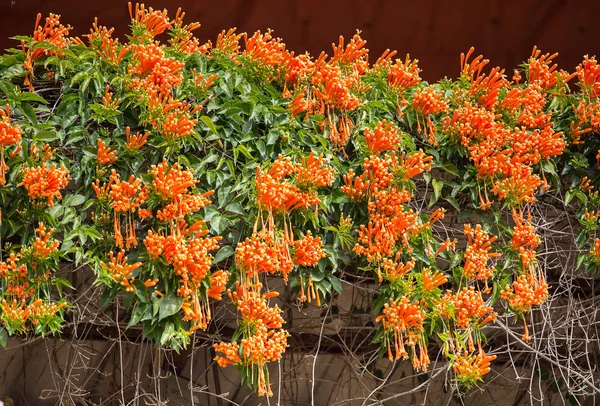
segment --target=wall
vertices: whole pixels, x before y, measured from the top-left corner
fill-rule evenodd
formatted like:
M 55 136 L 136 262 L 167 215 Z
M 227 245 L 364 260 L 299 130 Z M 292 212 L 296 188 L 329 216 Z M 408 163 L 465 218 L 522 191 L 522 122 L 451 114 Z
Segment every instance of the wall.
M 273 1 L 263 0 L 177 1 L 155 0 L 145 2 L 149 7 L 166 8 L 174 14 L 178 5 L 186 12 L 186 21 L 198 21 L 203 25 L 196 34 L 201 40 L 214 39 L 222 29 L 233 27 L 249 32 L 271 28 L 297 53 L 308 51 L 317 55 L 323 50 L 331 54 L 331 43 L 338 41 L 339 34 L 349 39 L 357 29 L 362 30 L 373 61 L 387 48 L 398 50 L 401 58 L 407 53 L 420 60 L 424 78 L 433 82 L 445 76 L 456 76 L 459 68 L 459 55 L 473 46 L 494 64 L 508 69 L 508 74 L 528 57 L 535 44 L 545 52 L 559 52 L 558 65 L 571 72 L 585 54 L 600 54 L 600 25 L 596 23 L 600 11 L 600 2 L 589 0 L 574 1 L 558 0 L 521 1 L 517 0 L 423 0 L 419 1 L 347 0 L 289 0 Z M 87 33 L 95 15 L 103 25 L 117 27 L 117 35 L 124 35 L 128 22 L 127 2 L 123 0 L 109 0 L 90 2 L 74 0 L 0 0 L 0 49 L 18 45 L 6 38 L 18 34 L 31 34 L 37 12 L 61 14 L 64 22 L 74 26 L 76 36 Z

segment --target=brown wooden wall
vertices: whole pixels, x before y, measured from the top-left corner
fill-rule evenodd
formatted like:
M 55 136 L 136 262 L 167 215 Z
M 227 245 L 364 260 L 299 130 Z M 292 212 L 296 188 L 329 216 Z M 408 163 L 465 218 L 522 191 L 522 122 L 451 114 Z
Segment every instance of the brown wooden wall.
M 201 40 L 214 39 L 222 29 L 236 26 L 239 30 L 251 32 L 271 28 L 297 53 L 307 51 L 317 55 L 321 50 L 331 53 L 331 45 L 341 34 L 348 38 L 358 29 L 362 30 L 374 61 L 386 48 L 397 49 L 400 56 L 408 53 L 420 60 L 424 79 L 436 80 L 444 76 L 455 77 L 458 71 L 460 53 L 473 46 L 494 64 L 507 68 L 508 72 L 528 57 L 534 44 L 546 52 L 559 52 L 558 66 L 571 72 L 585 54 L 600 54 L 600 0 L 582 0 L 578 1 L 556 0 L 521 1 L 513 0 L 245 0 L 152 0 L 145 3 L 156 8 L 168 8 L 173 14 L 179 5 L 186 11 L 187 21 L 199 21 L 203 26 L 195 33 Z M 104 26 L 116 26 L 118 36 L 126 32 L 128 21 L 127 1 L 120 0 L 0 0 L 0 45 L 2 49 L 16 45 L 7 37 L 18 34 L 27 34 L 32 31 L 36 14 L 52 12 L 62 15 L 63 22 L 71 24 L 77 35 L 86 33 L 96 15 Z

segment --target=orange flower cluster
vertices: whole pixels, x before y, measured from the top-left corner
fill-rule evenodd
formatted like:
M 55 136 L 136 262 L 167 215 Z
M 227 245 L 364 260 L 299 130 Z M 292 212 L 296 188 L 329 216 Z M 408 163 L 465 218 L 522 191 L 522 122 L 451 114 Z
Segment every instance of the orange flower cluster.
M 507 284 L 505 288 L 501 291 L 501 297 L 507 301 L 510 309 L 523 318 L 524 322 L 524 329 L 523 340 L 528 341 L 530 338 L 525 320 L 524 313 L 530 311 L 532 306 L 544 304 L 548 297 L 548 286 L 540 273 L 537 277 L 532 272 L 527 275 L 522 275 L 518 276 L 511 286 Z
M 126 231 L 125 246 L 127 249 L 138 245 L 134 222 L 133 215 L 148 198 L 149 192 L 147 185 L 144 185 L 143 181 L 131 175 L 128 181 L 121 180 L 120 176 L 113 168 L 108 185 L 103 188 L 99 187 L 99 183 L 97 180 L 94 188 L 98 197 L 108 197 L 111 207 L 114 211 L 114 227 L 115 241 L 118 248 L 124 248 L 124 243 L 121 231 L 121 227 L 120 214 L 125 214 L 126 218 Z M 107 196 L 102 194 L 110 188 Z
M 116 258 L 112 251 L 109 253 L 110 259 L 109 263 L 100 262 L 101 267 L 113 278 L 115 282 L 123 287 L 126 292 L 133 292 L 134 288 L 131 284 L 135 281 L 135 277 L 132 276 L 132 273 L 143 265 L 140 261 L 133 264 L 127 264 L 127 258 L 124 251 L 120 251 Z
M 398 129 L 393 123 L 382 120 L 377 125 L 374 130 L 366 129 L 364 131 L 364 136 L 368 152 L 372 155 L 377 155 L 384 152 L 398 150 L 401 139 Z
M 195 22 L 185 25 L 183 23 L 183 18 L 185 17 L 185 13 L 181 11 L 181 8 L 178 8 L 175 18 L 171 22 L 172 26 L 171 35 L 169 42 L 172 47 L 178 51 L 186 54 L 203 53 L 207 53 L 207 45 L 201 46 L 198 39 L 194 37 L 192 32 L 200 27 L 199 23 Z
M 423 286 L 422 288 L 424 293 L 432 292 L 440 286 L 444 284 L 448 281 L 447 276 L 442 273 L 438 271 L 432 272 L 430 268 L 425 268 L 422 272 L 422 280 Z
M 129 46 L 119 46 L 119 41 L 115 38 L 111 38 L 115 28 L 108 29 L 106 26 L 99 26 L 97 18 L 95 18 L 90 32 L 91 33 L 83 36 L 88 38 L 89 45 L 93 48 L 102 59 L 113 65 L 117 65 L 120 64 L 124 57 L 129 51 Z M 79 38 L 74 38 L 73 42 L 86 46 Z
M 18 185 L 25 187 L 30 198 L 35 200 L 40 199 L 46 199 L 47 204 L 50 208 L 54 206 L 54 199 L 62 199 L 61 189 L 65 188 L 69 182 L 70 178 L 68 169 L 63 166 L 59 168 L 53 163 L 49 168 L 44 161 L 40 166 L 25 167 L 23 181 Z
M 335 172 L 330 166 L 326 165 L 323 157 L 316 157 L 312 152 L 308 158 L 303 158 L 301 163 L 292 163 L 291 159 L 280 156 L 267 172 L 257 168 L 256 178 L 257 202 L 261 209 L 277 213 L 288 213 L 296 209 L 307 209 L 313 206 L 317 206 L 320 202 L 317 192 L 318 188 L 331 185 L 335 176 Z
M 30 79 L 34 77 L 34 69 L 33 65 L 36 60 L 43 56 L 56 55 L 62 55 L 61 50 L 67 47 L 69 41 L 67 37 L 71 29 L 71 25 L 63 26 L 60 22 L 60 15 L 51 14 L 47 17 L 44 27 L 40 26 L 42 14 L 38 13 L 33 34 L 33 40 L 27 48 L 23 39 L 21 42 L 22 48 L 25 55 L 25 60 L 23 65 L 27 71 L 24 84 L 29 86 L 30 90 L 34 90 Z M 41 45 L 44 43 L 48 46 Z
M 131 130 L 129 126 L 126 129 L 126 143 L 125 148 L 129 151 L 133 153 L 137 152 L 147 143 L 147 139 L 151 132 L 147 132 L 143 135 L 138 132 L 131 136 Z
M 457 327 L 464 329 L 470 329 L 473 327 L 481 327 L 490 322 L 496 320 L 496 314 L 492 308 L 485 305 L 481 292 L 476 292 L 474 286 L 464 288 L 453 294 L 451 291 L 447 291 L 442 298 L 438 307 L 442 316 L 454 320 Z
M 384 270 L 383 274 L 387 280 L 391 283 L 400 280 L 409 272 L 414 269 L 416 262 L 417 261 L 413 258 L 405 264 L 399 261 L 401 252 L 397 252 L 394 261 L 388 258 L 384 258 L 381 263 L 381 268 Z M 379 274 L 379 280 L 380 284 L 383 281 L 383 277 Z
M 168 98 L 158 95 L 150 90 L 148 98 L 148 105 L 150 109 L 151 118 L 149 122 L 158 132 L 165 139 L 171 141 L 175 141 L 193 134 L 195 126 L 199 120 L 191 118 L 193 114 L 200 110 L 201 106 L 194 107 L 193 109 L 191 105 L 181 101 L 171 100 Z
M 40 222 L 37 228 L 35 229 L 36 233 L 36 238 L 34 243 L 32 247 L 32 255 L 33 259 L 38 260 L 43 260 L 48 258 L 52 254 L 57 252 L 60 244 L 57 240 L 51 239 L 54 233 L 54 229 L 47 230 L 43 223 Z M 35 267 L 35 263 L 32 263 L 32 267 Z
M 413 96 L 412 108 L 425 120 L 423 124 L 424 133 L 429 134 L 428 141 L 434 145 L 438 144 L 435 134 L 436 127 L 430 116 L 436 114 L 444 112 L 448 110 L 448 106 L 443 99 L 443 93 L 436 93 L 433 86 L 429 86 L 425 91 L 417 90 Z M 418 131 L 421 131 L 421 123 L 420 118 L 417 118 Z
M 405 345 L 412 348 L 412 361 L 414 369 L 426 371 L 430 362 L 427 352 L 427 348 L 424 336 L 424 331 L 423 322 L 426 316 L 419 303 L 411 303 L 408 297 L 404 296 L 397 300 L 390 298 L 389 303 L 384 304 L 383 314 L 377 317 L 376 322 L 381 322 L 386 333 L 393 336 L 393 346 L 395 349 L 395 359 L 407 359 L 409 355 L 406 349 Z M 391 348 L 392 344 L 390 338 L 386 338 L 388 350 L 388 356 L 390 360 L 394 359 Z M 419 348 L 419 353 L 417 356 L 417 344 Z
M 27 333 L 30 327 L 27 323 L 29 321 L 37 331 L 45 331 L 49 323 L 55 324 L 60 323 L 61 317 L 56 314 L 66 306 L 66 302 L 53 303 L 38 298 L 41 293 L 40 287 L 49 280 L 52 269 L 56 264 L 52 259 L 57 259 L 60 243 L 51 237 L 55 234 L 53 229 L 47 229 L 42 222 L 35 230 L 36 234 L 35 239 L 31 244 L 21 247 L 20 253 L 11 253 L 5 261 L 0 262 L 0 279 L 4 288 L 2 294 L 4 298 L 0 304 L 0 318 L 4 327 L 12 334 Z M 43 326 L 37 327 L 42 322 Z
M 511 241 L 511 245 L 513 249 L 518 250 L 522 261 L 523 269 L 528 270 L 531 266 L 535 265 L 535 261 L 536 255 L 535 250 L 541 243 L 541 237 L 535 232 L 535 228 L 531 222 L 531 215 L 529 215 L 527 220 L 524 219 L 522 213 L 518 214 L 513 210 L 513 218 L 515 222 L 515 226 L 513 230 L 513 235 Z
M 559 79 L 562 86 L 563 86 L 576 75 L 574 74 L 570 75 L 564 71 L 556 72 L 557 64 L 555 64 L 553 60 L 558 54 L 557 53 L 550 55 L 549 53 L 542 55 L 540 50 L 534 46 L 531 57 L 528 61 L 528 82 L 534 84 L 539 84 L 546 90 L 553 88 L 559 84 Z
M 531 275 L 519 275 L 512 285 L 506 285 L 505 289 L 501 292 L 501 297 L 508 301 L 510 307 L 515 311 L 521 313 L 529 311 L 533 305 L 540 305 L 544 303 L 548 296 L 548 284 L 542 279 L 541 275 L 537 278 L 535 278 Z
M 173 268 L 173 274 L 179 278 L 177 294 L 185 300 L 182 308 L 184 312 L 183 320 L 192 322 L 192 330 L 199 328 L 205 330 L 211 318 L 210 308 L 208 301 L 209 297 L 215 298 L 220 296 L 228 279 L 228 273 L 222 272 L 210 273 L 213 257 L 210 252 L 219 249 L 218 242 L 222 237 L 207 237 L 208 231 L 203 229 L 204 221 L 198 222 L 189 227 L 182 221 L 171 227 L 171 231 L 166 233 L 150 230 L 145 238 L 144 243 L 150 259 L 155 261 L 161 258 Z M 208 276 L 210 285 L 205 296 L 200 294 L 203 284 Z
M 144 41 L 148 37 L 152 38 L 162 33 L 171 27 L 170 21 L 167 15 L 167 11 L 166 9 L 161 12 L 150 7 L 147 10 L 144 5 L 136 3 L 134 12 L 130 1 L 128 5 L 130 17 L 134 26 L 134 32 L 137 25 L 143 27 L 144 31 L 142 35 L 138 38 L 134 35 L 134 40 Z
M 309 267 L 316 266 L 320 259 L 325 258 L 326 254 L 324 250 L 322 241 L 320 237 L 313 237 L 309 230 L 301 239 L 293 241 L 293 250 L 292 261 L 294 265 L 297 265 Z
M 98 149 L 97 154 L 97 164 L 100 168 L 100 166 L 108 166 L 117 161 L 118 157 L 117 156 L 117 151 L 109 147 L 100 139 L 98 139 L 97 142 Z
M 433 86 L 429 86 L 425 91 L 417 90 L 414 95 L 412 106 L 415 110 L 424 116 L 435 114 L 447 111 L 448 107 L 443 98 L 443 94 L 436 92 Z
M 294 262 L 292 258 L 287 244 L 267 229 L 264 229 L 255 233 L 243 242 L 239 243 L 236 249 L 236 265 L 239 270 L 251 278 L 255 278 L 260 274 L 266 273 L 271 274 L 281 273 L 287 282 L 289 273 L 293 270 Z
M 454 357 L 454 360 L 452 366 L 459 380 L 469 386 L 477 382 L 482 380 L 482 376 L 490 372 L 490 362 L 496 359 L 496 355 L 487 355 L 480 347 L 477 355 L 465 351 L 462 355 L 459 351 Z
M 394 51 L 388 52 L 387 50 L 377 61 L 373 67 L 374 72 L 381 72 L 387 77 L 388 87 L 398 94 L 401 95 L 403 91 L 411 87 L 418 85 L 421 81 L 419 74 L 421 70 L 418 66 L 418 60 L 410 60 L 410 56 L 406 55 L 404 62 L 397 58 L 393 64 L 390 59 L 398 52 Z
M 197 181 L 193 176 L 192 169 L 182 170 L 176 162 L 170 167 L 165 158 L 162 163 L 156 166 L 151 167 L 150 172 L 153 176 L 152 185 L 152 190 L 165 204 L 164 208 L 157 211 L 157 218 L 164 221 L 168 221 L 181 220 L 187 215 L 198 211 L 211 202 L 206 198 L 212 195 L 215 191 L 210 191 L 203 194 L 192 193 L 190 189 L 194 187 Z
M 215 350 L 225 356 L 215 356 L 215 361 L 222 367 L 233 365 L 240 367 L 252 368 L 252 379 L 250 383 L 257 388 L 259 396 L 272 396 L 268 375 L 266 371 L 266 363 L 279 360 L 287 346 L 287 340 L 289 333 L 282 328 L 284 321 L 281 316 L 282 310 L 276 305 L 270 308 L 267 303 L 268 299 L 277 296 L 276 291 L 261 295 L 262 284 L 258 283 L 251 286 L 236 284 L 236 291 L 230 294 L 232 301 L 241 315 L 238 330 L 242 332 L 240 342 L 226 343 L 222 342 L 215 345 Z
M 5 148 L 13 145 L 17 147 L 13 153 L 17 153 L 21 150 L 18 145 L 21 140 L 22 131 L 19 126 L 15 124 L 11 124 L 10 115 L 11 111 L 9 105 L 7 104 L 4 110 L 0 109 L 0 186 L 6 185 L 6 173 L 9 168 L 5 162 Z
M 26 308 L 29 312 L 29 317 L 34 327 L 42 323 L 46 323 L 51 319 L 56 317 L 56 315 L 59 311 L 67 306 L 66 302 L 53 303 L 45 301 L 41 299 L 36 299 Z
M 404 151 L 399 159 L 393 150 L 390 154 L 383 157 L 373 156 L 366 157 L 363 164 L 363 175 L 354 178 L 354 171 L 350 170 L 344 177 L 345 185 L 340 188 L 347 196 L 356 201 L 368 199 L 369 221 L 367 225 L 360 225 L 358 232 L 358 242 L 355 246 L 354 252 L 361 256 L 365 256 L 369 262 L 380 263 L 384 258 L 392 255 L 398 242 L 409 250 L 408 241 L 409 235 L 421 231 L 422 227 L 418 223 L 418 216 L 414 211 L 407 209 L 405 204 L 411 200 L 411 193 L 404 188 L 404 184 L 414 177 L 429 169 L 431 165 L 432 157 L 426 157 L 422 150 L 407 157 Z M 380 281 L 381 276 L 378 270 Z
M 273 38 L 269 29 L 264 35 L 259 31 L 255 32 L 250 38 L 245 32 L 243 35 L 245 46 L 245 51 L 241 54 L 261 66 L 276 68 L 286 65 L 293 55 L 286 51 L 286 45 L 282 42 L 280 38 Z M 272 74 L 268 74 L 267 80 L 273 79 Z M 277 71 L 277 76 L 281 76 L 281 72 Z
M 500 253 L 491 253 L 491 245 L 497 238 L 496 236 L 490 237 L 488 233 L 484 231 L 479 223 L 474 229 L 469 225 L 464 225 L 464 232 L 468 239 L 468 245 L 465 252 L 465 263 L 463 267 L 463 274 L 468 281 L 473 279 L 486 281 L 486 286 L 488 281 L 493 275 L 496 268 L 487 268 L 487 263 L 490 258 L 499 257 Z
M 576 72 L 578 79 L 578 84 L 582 90 L 584 92 L 589 95 L 590 98 L 596 97 L 600 97 L 600 67 L 597 62 L 595 57 L 590 57 L 586 55 L 583 62 L 576 68 Z
M 489 60 L 485 59 L 480 55 L 470 62 L 467 62 L 474 51 L 472 46 L 467 55 L 461 54 L 461 76 L 468 79 L 470 83 L 470 87 L 467 93 L 470 97 L 477 101 L 477 104 L 488 110 L 493 110 L 496 106 L 498 102 L 499 91 L 509 83 L 505 79 L 504 71 L 497 67 L 492 69 L 488 75 L 482 73 L 482 69 L 489 63 Z
M 464 106 L 456 109 L 451 116 L 446 117 L 442 120 L 444 133 L 449 135 L 450 139 L 466 147 L 480 178 L 491 181 L 493 193 L 513 207 L 535 201 L 535 193 L 540 186 L 545 184 L 538 175 L 534 174 L 532 166 L 545 159 L 560 155 L 566 146 L 564 135 L 560 132 L 555 132 L 550 121 L 551 114 L 543 112 L 549 94 L 548 90 L 559 85 L 556 79 L 557 75 L 567 82 L 572 77 L 564 72 L 555 72 L 556 66 L 550 64 L 555 55 L 543 55 L 535 48 L 529 62 L 528 83 L 521 87 L 513 87 L 504 78 L 504 72 L 495 67 L 488 75 L 482 74 L 482 70 L 489 62 L 478 55 L 472 62 L 467 62 L 473 49 L 461 60 L 462 78 L 468 82 L 470 87 L 459 100 L 464 100 Z M 486 199 L 481 201 L 481 207 L 485 209 L 492 204 L 486 194 Z M 516 122 L 517 126 L 513 128 L 506 122 Z M 514 80 L 519 80 L 521 75 L 516 75 Z M 504 94 L 503 98 L 499 101 L 499 95 Z

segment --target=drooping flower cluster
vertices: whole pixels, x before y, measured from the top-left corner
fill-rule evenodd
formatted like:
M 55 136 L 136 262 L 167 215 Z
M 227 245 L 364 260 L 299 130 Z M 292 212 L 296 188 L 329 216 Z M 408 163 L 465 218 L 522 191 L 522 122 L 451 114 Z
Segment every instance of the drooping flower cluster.
M 409 297 L 403 297 L 396 301 L 392 299 L 384 305 L 383 314 L 377 317 L 376 322 L 381 321 L 384 331 L 389 332 L 393 338 L 393 347 L 395 348 L 395 359 L 404 359 L 408 359 L 409 355 L 406 349 L 406 346 L 410 348 L 412 353 L 412 362 L 415 369 L 426 371 L 430 362 L 427 352 L 427 348 L 424 336 L 424 328 L 423 323 L 426 316 L 425 312 L 418 303 L 410 303 Z M 394 359 L 392 355 L 392 343 L 387 339 L 388 356 L 390 360 Z
M 18 125 L 11 123 L 10 115 L 11 113 L 10 106 L 7 104 L 4 110 L 0 109 L 0 186 L 6 185 L 6 173 L 9 169 L 5 161 L 5 151 L 7 147 L 14 146 L 16 147 L 13 154 L 19 153 L 20 149 L 19 144 L 21 140 L 22 131 Z
M 331 185 L 334 178 L 334 171 L 330 166 L 326 165 L 324 157 L 317 157 L 312 153 L 306 158 L 302 158 L 302 163 L 293 163 L 291 159 L 280 156 L 267 172 L 257 168 L 256 177 L 257 202 L 261 209 L 275 213 L 288 213 L 296 209 L 307 209 L 318 205 L 320 201 L 317 192 L 318 188 Z
M 41 162 L 39 166 L 27 167 L 25 168 L 22 182 L 18 185 L 24 186 L 27 191 L 30 198 L 34 200 L 42 200 L 39 204 L 45 204 L 50 208 L 54 206 L 54 199 L 61 200 L 62 196 L 61 190 L 65 188 L 69 182 L 70 178 L 68 169 L 64 166 L 58 167 L 55 163 L 50 166 L 45 162 Z
M 215 345 L 215 350 L 224 355 L 214 358 L 221 367 L 232 365 L 248 369 L 250 377 L 246 378 L 252 386 L 257 388 L 258 394 L 272 396 L 266 363 L 279 360 L 287 346 L 287 340 L 289 333 L 282 328 L 284 321 L 281 315 L 281 310 L 277 305 L 270 307 L 267 300 L 277 296 L 277 292 L 260 293 L 263 284 L 255 283 L 251 285 L 236 285 L 236 291 L 230 293 L 230 297 L 239 312 L 241 317 L 238 323 L 238 329 L 241 333 L 241 339 L 237 342 L 228 343 L 222 342 Z
M 69 304 L 63 300 L 56 302 L 51 300 L 43 286 L 49 282 L 52 272 L 58 270 L 60 242 L 53 238 L 54 229 L 48 228 L 40 222 L 35 230 L 35 238 L 30 244 L 23 246 L 18 253 L 11 253 L 6 260 L 0 262 L 0 283 L 3 288 L 0 292 L 0 327 L 4 327 L 11 334 L 24 334 L 33 331 L 43 334 L 50 332 L 54 334 L 60 331 L 63 321 L 62 310 Z

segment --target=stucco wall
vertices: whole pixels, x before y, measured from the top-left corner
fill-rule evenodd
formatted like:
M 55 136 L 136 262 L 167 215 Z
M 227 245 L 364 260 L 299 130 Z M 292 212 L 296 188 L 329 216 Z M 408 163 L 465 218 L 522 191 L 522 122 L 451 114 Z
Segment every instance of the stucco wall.
M 416 1 L 376 0 L 231 0 L 209 1 L 180 0 L 176 1 L 154 0 L 145 3 L 156 8 L 168 8 L 173 14 L 180 5 L 186 13 L 186 21 L 199 21 L 203 26 L 195 33 L 201 40 L 214 39 L 222 29 L 233 27 L 249 32 L 271 28 L 288 44 L 289 48 L 299 53 L 307 51 L 318 55 L 322 50 L 331 53 L 331 42 L 337 42 L 340 34 L 349 39 L 357 29 L 361 29 L 375 60 L 386 48 L 398 50 L 401 57 L 408 53 L 420 60 L 424 78 L 431 81 L 447 76 L 455 77 L 458 72 L 459 55 L 473 46 L 494 64 L 508 69 L 509 73 L 529 56 L 534 45 L 547 52 L 560 54 L 558 61 L 560 67 L 572 72 L 585 54 L 600 54 L 600 25 L 596 23 L 600 10 L 600 2 L 592 0 L 571 1 L 563 0 L 522 1 L 518 0 L 428 0 Z M 123 35 L 128 23 L 127 0 L 88 1 L 66 0 L 0 0 L 0 48 L 17 45 L 6 38 L 18 34 L 28 34 L 32 31 L 36 14 L 53 12 L 63 15 L 63 21 L 75 27 L 75 35 L 87 34 L 95 15 L 103 25 L 117 27 L 117 35 Z

